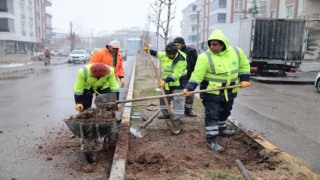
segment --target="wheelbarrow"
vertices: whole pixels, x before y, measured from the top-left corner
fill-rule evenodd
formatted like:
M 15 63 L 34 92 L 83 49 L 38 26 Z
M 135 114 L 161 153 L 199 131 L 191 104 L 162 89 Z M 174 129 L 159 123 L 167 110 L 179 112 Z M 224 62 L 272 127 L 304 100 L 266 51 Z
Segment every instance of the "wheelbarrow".
M 96 121 L 90 121 L 87 119 L 77 119 L 76 121 L 72 119 L 65 119 L 64 121 L 70 130 L 73 134 L 79 137 L 81 146 L 79 151 L 85 155 L 86 159 L 89 163 L 94 163 L 96 160 L 96 156 L 97 152 L 107 149 L 110 145 L 115 144 L 116 140 L 117 133 L 116 131 L 117 127 L 115 118 L 113 119 L 104 120 Z

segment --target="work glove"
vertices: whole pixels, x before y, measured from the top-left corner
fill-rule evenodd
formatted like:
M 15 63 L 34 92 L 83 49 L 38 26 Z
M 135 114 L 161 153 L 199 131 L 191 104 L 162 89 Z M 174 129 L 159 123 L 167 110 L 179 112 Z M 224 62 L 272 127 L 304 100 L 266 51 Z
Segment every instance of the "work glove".
M 241 83 L 240 81 L 241 88 L 246 88 L 250 86 L 250 82 L 246 81 L 242 81 Z
M 144 42 L 143 50 L 147 53 L 151 52 L 150 51 L 149 45 L 145 43 Z
M 158 88 L 161 88 L 165 86 L 165 81 L 163 80 L 161 80 L 158 86 L 160 87 Z
M 78 111 L 82 111 L 83 109 L 83 105 L 81 104 L 76 104 L 75 109 Z
M 183 90 L 183 95 L 186 96 L 191 96 L 192 94 L 186 89 Z
M 125 85 L 125 80 L 126 79 L 122 78 L 120 79 L 121 87 L 122 89 Z

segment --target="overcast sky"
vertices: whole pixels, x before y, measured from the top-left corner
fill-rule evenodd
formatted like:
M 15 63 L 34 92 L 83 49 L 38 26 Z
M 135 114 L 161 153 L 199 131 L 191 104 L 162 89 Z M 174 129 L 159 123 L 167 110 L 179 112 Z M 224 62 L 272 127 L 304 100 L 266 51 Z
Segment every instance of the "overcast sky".
M 48 12 L 52 14 L 52 21 L 53 31 L 58 32 L 70 32 L 70 22 L 72 22 L 74 30 L 81 34 L 90 34 L 93 29 L 94 35 L 102 31 L 112 31 L 130 28 L 131 27 L 140 27 L 145 29 L 147 22 L 147 18 L 151 10 L 149 5 L 156 0 L 84 0 L 52 0 L 52 6 L 48 8 Z M 181 32 L 180 27 L 180 22 L 182 19 L 182 10 L 196 0 L 176 0 L 176 11 L 175 18 L 172 22 L 173 32 L 174 35 L 180 35 Z M 153 25 L 152 23 L 150 26 L 151 30 L 155 30 Z

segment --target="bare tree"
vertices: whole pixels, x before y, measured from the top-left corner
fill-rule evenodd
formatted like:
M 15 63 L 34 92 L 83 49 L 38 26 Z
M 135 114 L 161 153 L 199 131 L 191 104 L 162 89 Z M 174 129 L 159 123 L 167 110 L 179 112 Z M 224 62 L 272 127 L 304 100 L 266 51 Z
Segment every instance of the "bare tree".
M 154 5 L 150 5 L 152 10 L 153 11 L 151 15 L 149 15 L 149 19 L 156 27 L 156 36 L 157 34 L 156 41 L 156 50 L 158 50 L 159 42 L 159 32 L 160 28 L 161 16 L 163 9 L 163 5 L 162 1 L 156 0 L 155 0 Z
M 166 45 L 169 38 L 169 34 L 172 28 L 172 27 L 170 24 L 171 21 L 175 18 L 175 14 L 176 6 L 174 6 L 176 2 L 176 0 L 155 0 L 154 6 L 151 6 L 153 10 L 153 16 L 149 16 L 150 19 L 152 23 L 156 26 L 157 30 L 157 35 L 158 35 L 164 39 L 164 45 Z M 159 32 L 161 28 L 162 32 L 162 33 Z
M 259 9 L 257 3 L 257 1 L 256 0 L 252 0 L 252 5 L 248 10 L 248 14 L 250 14 L 254 19 L 257 15 L 258 13 L 259 15 Z

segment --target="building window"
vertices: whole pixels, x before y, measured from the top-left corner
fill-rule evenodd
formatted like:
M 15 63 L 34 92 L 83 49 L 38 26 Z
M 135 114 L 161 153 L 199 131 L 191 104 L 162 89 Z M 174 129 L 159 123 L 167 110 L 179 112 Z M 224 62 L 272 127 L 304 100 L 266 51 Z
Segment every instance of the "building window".
M 234 0 L 234 10 L 237 11 L 243 11 L 244 7 L 243 9 L 243 0 Z
M 0 18 L 0 32 L 14 32 L 14 20 L 12 19 L 4 18 Z
M 226 23 L 226 14 L 224 13 L 218 13 L 218 22 L 221 23 Z
M 210 24 L 222 23 L 226 23 L 226 14 L 224 13 L 219 13 L 212 15 L 210 18 Z
M 210 6 L 211 10 L 212 11 L 219 8 L 226 8 L 227 4 L 227 1 L 225 0 L 215 0 L 211 2 L 211 8 Z
M 7 0 L 0 0 L 0 12 L 8 12 L 8 9 Z
M 289 19 L 293 19 L 294 17 L 294 6 L 292 5 L 290 5 L 286 7 L 286 17 Z
M 196 11 L 197 7 L 197 5 L 193 5 L 192 7 L 192 11 Z
M 270 13 L 270 18 L 276 18 L 276 11 L 274 10 L 273 9 Z
M 260 1 L 261 5 L 262 6 L 266 6 L 267 4 L 267 0 L 262 0 Z
M 197 38 L 196 35 L 191 35 L 188 37 L 188 41 L 191 42 L 196 42 Z
M 26 32 L 25 23 L 21 23 L 21 35 L 24 36 L 26 35 Z

